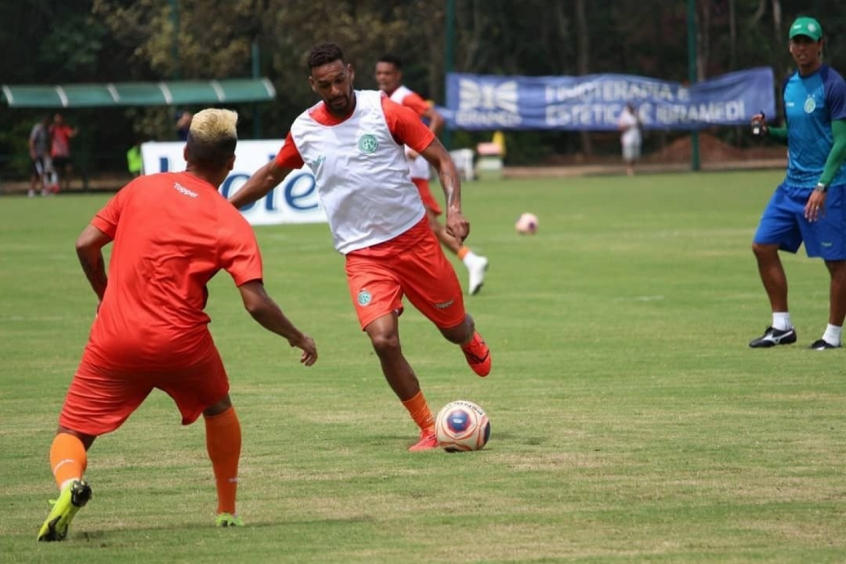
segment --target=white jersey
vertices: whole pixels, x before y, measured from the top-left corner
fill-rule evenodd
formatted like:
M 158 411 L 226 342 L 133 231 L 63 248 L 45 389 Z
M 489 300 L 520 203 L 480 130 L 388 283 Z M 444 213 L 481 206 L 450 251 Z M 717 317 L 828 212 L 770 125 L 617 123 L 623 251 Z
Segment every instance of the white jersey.
M 408 161 L 411 178 L 418 179 L 418 178 L 428 180 L 430 177 L 430 167 L 428 161 L 423 157 L 418 155 L 417 157 Z M 398 104 L 402 105 L 403 100 L 409 95 L 413 94 L 413 91 L 404 86 L 400 86 L 390 95 L 390 99 Z
M 335 248 L 343 254 L 382 243 L 394 238 L 408 230 L 424 217 L 425 211 L 417 189 L 410 179 L 403 147 L 395 141 L 387 123 L 382 107 L 382 92 L 372 91 L 355 91 L 356 106 L 351 116 L 339 124 L 325 125 L 317 122 L 310 114 L 313 109 L 303 113 L 294 121 L 290 132 L 300 156 L 314 174 L 319 197 L 329 222 Z

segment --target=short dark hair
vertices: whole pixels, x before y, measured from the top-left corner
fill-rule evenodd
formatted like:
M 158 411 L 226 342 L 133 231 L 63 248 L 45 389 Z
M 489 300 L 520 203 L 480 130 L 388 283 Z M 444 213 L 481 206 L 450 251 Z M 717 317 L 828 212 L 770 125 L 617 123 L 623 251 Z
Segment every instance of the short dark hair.
M 344 56 L 342 50 L 337 44 L 331 43 L 322 43 L 312 48 L 308 54 L 307 65 L 310 74 L 313 69 L 338 60 L 344 63 Z
M 401 70 L 402 68 L 402 59 L 398 56 L 391 53 L 386 53 L 381 56 L 377 61 L 377 63 L 383 62 L 388 63 L 394 65 L 396 69 Z
M 229 159 L 234 155 L 237 144 L 237 138 L 233 137 L 224 137 L 211 142 L 198 140 L 189 130 L 187 141 L 187 160 L 203 167 L 212 168 L 219 168 L 226 164 Z

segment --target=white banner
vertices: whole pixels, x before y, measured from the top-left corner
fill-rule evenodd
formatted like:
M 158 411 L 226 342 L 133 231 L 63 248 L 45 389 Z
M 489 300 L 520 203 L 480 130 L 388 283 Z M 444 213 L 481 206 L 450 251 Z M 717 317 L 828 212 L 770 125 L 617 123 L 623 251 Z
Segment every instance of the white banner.
M 251 225 L 264 225 L 288 223 L 325 223 L 327 219 L 318 199 L 314 176 L 308 168 L 304 167 L 291 173 L 273 190 L 260 200 L 240 210 Z M 259 141 L 239 141 L 237 145 L 235 167 L 219 188 L 223 196 L 227 198 L 238 190 L 254 172 L 274 158 L 284 143 L 284 140 L 263 140 Z M 168 142 L 164 143 L 150 142 L 141 145 L 144 174 L 185 171 L 186 165 L 183 155 L 185 142 Z

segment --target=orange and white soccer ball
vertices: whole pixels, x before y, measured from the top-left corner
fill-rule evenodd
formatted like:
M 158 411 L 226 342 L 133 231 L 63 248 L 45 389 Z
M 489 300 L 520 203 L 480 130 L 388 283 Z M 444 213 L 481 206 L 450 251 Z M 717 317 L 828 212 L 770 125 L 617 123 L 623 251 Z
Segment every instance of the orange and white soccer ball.
M 439 445 L 448 452 L 473 451 L 482 449 L 489 440 L 491 426 L 488 416 L 482 408 L 473 402 L 462 400 L 458 400 L 445 405 L 438 414 L 436 420 L 436 432 Z
M 518 219 L 515 225 L 516 231 L 521 234 L 536 234 L 538 227 L 538 217 L 531 213 L 523 213 Z

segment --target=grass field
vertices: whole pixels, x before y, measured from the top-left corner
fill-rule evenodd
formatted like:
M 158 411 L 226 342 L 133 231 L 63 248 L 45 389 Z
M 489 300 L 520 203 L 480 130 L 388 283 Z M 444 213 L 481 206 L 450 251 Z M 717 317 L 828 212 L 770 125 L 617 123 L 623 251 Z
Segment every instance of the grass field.
M 404 347 L 434 411 L 455 398 L 477 401 L 492 417 L 492 438 L 486 450 L 469 454 L 407 453 L 417 431 L 383 380 L 367 338 L 359 331 L 345 285 L 342 258 L 333 252 L 326 225 L 259 227 L 268 289 L 291 318 L 315 338 L 321 357 L 311 370 L 298 365 L 296 351 L 251 321 L 225 272 L 210 284 L 211 328 L 229 370 L 244 437 L 239 512 L 250 526 L 242 529 L 214 529 L 214 486 L 201 423 L 183 428 L 170 398 L 156 391 L 118 432 L 98 439 L 91 451 L 87 476 L 94 489 L 94 500 L 78 514 L 66 543 L 37 544 L 34 539 L 55 489 L 46 459 L 63 396 L 87 338 L 95 303 L 72 250 L 75 237 L 106 199 L 105 195 L 0 199 L 0 429 L 0 562 L 294 562 L 298 563 L 539 562 L 846 562 L 846 356 L 842 351 L 814 352 L 803 348 L 822 335 L 827 317 L 828 277 L 822 264 L 800 255 L 785 257 L 799 344 L 770 350 L 750 350 L 746 344 L 770 323 L 769 309 L 749 246 L 759 216 L 781 172 L 748 172 L 467 183 L 463 202 L 473 230 L 468 243 L 492 260 L 487 284 L 467 305 L 495 355 L 493 373 L 485 380 L 472 375 L 461 355 L 416 311 L 407 308 L 401 324 Z M 522 210 L 537 213 L 542 226 L 535 237 L 517 237 L 512 224 Z

